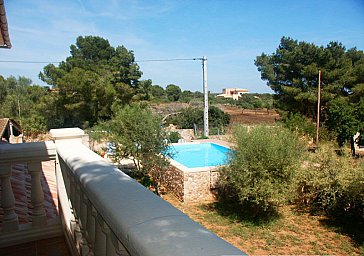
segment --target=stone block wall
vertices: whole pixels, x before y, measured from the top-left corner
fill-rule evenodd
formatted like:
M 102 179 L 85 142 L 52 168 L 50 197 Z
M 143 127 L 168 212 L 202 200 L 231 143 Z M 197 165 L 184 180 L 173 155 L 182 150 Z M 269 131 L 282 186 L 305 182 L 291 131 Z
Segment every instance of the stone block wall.
M 213 196 L 211 192 L 211 176 L 210 171 L 201 171 L 197 172 L 185 172 L 184 175 L 184 202 L 187 203 L 193 203 L 204 202 L 213 200 Z
M 184 176 L 183 171 L 180 170 L 172 166 L 171 166 L 163 173 L 161 182 L 167 191 L 172 193 L 173 195 L 177 197 L 177 199 L 183 202 L 184 200 Z
M 176 168 L 176 167 L 171 166 L 164 174 L 161 182 L 167 191 L 171 193 L 178 198 L 181 202 L 190 203 L 199 203 L 214 200 L 214 196 L 211 190 L 216 187 L 216 183 L 218 176 L 218 171 L 211 170 L 190 172 L 185 172 Z

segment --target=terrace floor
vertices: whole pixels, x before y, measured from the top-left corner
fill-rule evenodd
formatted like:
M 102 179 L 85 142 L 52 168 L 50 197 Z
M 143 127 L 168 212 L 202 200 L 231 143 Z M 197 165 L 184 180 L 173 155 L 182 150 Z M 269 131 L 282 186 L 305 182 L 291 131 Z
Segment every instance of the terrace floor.
M 0 255 L 9 256 L 25 256 L 23 255 L 32 256 L 69 256 L 71 255 L 69 251 L 64 237 L 62 235 L 61 237 L 57 237 L 41 240 L 36 241 L 23 244 L 0 248 Z

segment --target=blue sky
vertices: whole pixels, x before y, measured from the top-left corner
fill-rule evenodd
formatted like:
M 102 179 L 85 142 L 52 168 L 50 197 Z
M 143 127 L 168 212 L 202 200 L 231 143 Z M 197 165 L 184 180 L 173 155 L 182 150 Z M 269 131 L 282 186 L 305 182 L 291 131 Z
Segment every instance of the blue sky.
M 263 0 L 259 1 L 233 0 L 208 1 L 203 0 L 185 1 L 152 0 L 36 0 L 5 0 L 5 5 L 13 49 L 0 51 L 0 60 L 61 61 L 70 55 L 69 46 L 75 43 L 77 36 L 96 35 L 108 39 L 112 46 L 123 45 L 134 52 L 136 60 L 208 57 L 208 85 L 211 92 L 219 92 L 225 87 L 234 87 L 245 88 L 252 92 L 272 92 L 260 76 L 254 64 L 255 58 L 263 52 L 270 54 L 277 48 L 282 36 L 288 36 L 300 41 L 304 41 L 326 46 L 330 41 L 339 41 L 348 48 L 356 47 L 364 51 L 364 0 L 358 0 L 285 0 Z M 178 62 L 139 62 L 143 75 L 142 79 L 152 79 L 153 83 L 163 86 L 173 83 L 179 85 L 183 90 L 202 91 L 202 69 L 200 61 L 182 61 Z M 4 63 L 0 62 L 0 74 L 5 77 L 22 75 L 31 78 L 35 84 L 44 85 L 38 78 L 38 74 L 46 64 L 34 64 Z

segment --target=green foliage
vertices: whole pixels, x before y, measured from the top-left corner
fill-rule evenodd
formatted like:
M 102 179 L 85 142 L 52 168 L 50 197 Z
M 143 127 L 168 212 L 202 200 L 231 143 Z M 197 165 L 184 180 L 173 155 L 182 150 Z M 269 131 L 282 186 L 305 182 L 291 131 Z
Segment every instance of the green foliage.
M 165 91 L 167 96 L 170 101 L 178 101 L 182 94 L 182 92 L 179 86 L 173 84 L 169 84 L 166 88 L 166 90 Z
M 55 88 L 58 93 L 58 97 L 56 98 L 55 107 L 60 125 L 64 127 L 93 125 L 99 119 L 106 120 L 110 118 L 112 105 L 124 105 L 129 103 L 134 95 L 137 94 L 137 98 L 143 100 L 148 100 L 150 96 L 151 80 L 143 81 L 140 85 L 138 80 L 141 76 L 141 72 L 138 65 L 134 62 L 134 54 L 123 46 L 112 47 L 107 40 L 96 36 L 89 36 L 83 37 L 81 36 L 76 39 L 76 44 L 70 46 L 71 50 L 71 55 L 57 67 L 52 64 L 47 65 L 39 75 L 42 80 Z
M 358 100 L 363 94 L 364 90 L 362 85 L 364 81 L 362 73 L 364 69 L 364 55 L 363 51 L 359 51 L 354 48 L 347 51 L 341 43 L 335 42 L 331 42 L 325 47 L 303 42 L 298 42 L 288 37 L 283 37 L 278 47 L 274 53 L 270 55 L 264 53 L 255 60 L 255 64 L 261 73 L 261 78 L 274 90 L 277 95 L 278 103 L 282 108 L 289 111 L 296 112 L 312 117 L 316 118 L 317 91 L 318 83 L 318 71 L 322 70 L 322 95 L 321 102 L 324 111 L 327 103 L 337 96 L 349 96 L 353 100 Z
M 230 123 L 230 115 L 225 113 L 220 109 L 214 106 L 210 106 L 209 109 L 209 126 L 211 127 L 215 127 L 222 128 Z
M 151 93 L 153 97 L 153 98 L 160 99 L 165 99 L 166 97 L 166 93 L 162 86 L 156 85 L 152 85 L 151 92 Z
M 204 113 L 202 108 L 196 108 L 190 107 L 185 109 L 179 114 L 171 118 L 167 123 L 172 123 L 178 126 L 183 129 L 193 129 L 195 124 L 200 127 L 204 126 L 203 125 L 203 117 Z M 216 127 L 221 129 L 229 124 L 230 120 L 230 116 L 218 108 L 214 106 L 209 106 L 209 127 Z
M 170 133 L 169 131 L 168 138 L 169 142 L 172 143 L 177 143 L 181 137 L 179 133 L 180 132 L 175 131 L 171 131 Z
M 137 94 L 132 98 L 138 100 L 142 100 L 147 101 L 152 99 L 152 80 L 150 79 L 146 80 L 141 80 L 137 87 Z
M 364 97 L 364 52 L 355 48 L 347 50 L 341 43 L 335 42 L 331 42 L 325 47 L 304 42 L 299 42 L 288 37 L 283 37 L 276 51 L 270 55 L 264 53 L 256 59 L 255 64 L 261 73 L 261 77 L 276 92 L 277 105 L 284 110 L 294 113 L 299 113 L 317 120 L 317 114 L 318 74 L 320 69 L 322 71 L 321 88 L 321 123 L 331 131 L 336 133 L 339 146 L 342 146 L 347 141 L 358 131 L 363 131 L 363 114 L 357 114 L 361 112 L 360 103 Z
M 241 207 L 248 207 L 254 210 L 252 214 L 258 214 L 271 211 L 281 204 L 287 202 L 291 194 L 291 186 L 295 171 L 300 166 L 300 158 L 303 154 L 303 148 L 293 133 L 288 130 L 281 127 L 273 127 L 259 126 L 249 131 L 243 127 L 238 127 L 234 132 L 234 138 L 236 145 L 233 149 L 233 154 L 230 159 L 229 165 L 221 171 L 221 177 L 220 181 L 221 185 L 220 195 L 225 199 L 235 200 L 236 204 Z
M 311 138 L 314 138 L 316 134 L 315 126 L 314 125 L 310 119 L 298 113 L 292 114 L 292 113 L 285 116 L 281 119 L 281 121 L 285 127 L 289 129 L 293 132 L 297 132 L 302 135 L 307 136 Z
M 47 130 L 47 120 L 51 119 L 53 115 L 49 113 L 49 110 L 52 106 L 51 95 L 48 90 L 48 88 L 33 85 L 30 79 L 23 77 L 16 78 L 14 77 L 5 78 L 0 79 L 0 88 L 2 89 L 0 99 L 0 117 L 7 117 L 18 121 L 21 125 L 25 136 L 30 136 L 32 137 Z
M 311 158 L 306 164 L 306 167 L 297 173 L 296 180 L 298 190 L 297 202 L 300 207 L 309 207 L 310 210 L 315 213 L 325 214 L 340 218 L 354 218 L 357 220 L 364 221 L 364 169 L 358 165 L 351 157 L 343 156 L 338 156 L 333 149 L 332 144 L 325 144 L 320 147 L 317 153 L 313 154 Z
M 237 101 L 235 100 L 230 99 L 229 102 L 230 104 L 240 106 L 241 108 L 248 109 L 258 109 L 263 108 L 272 109 L 273 107 L 274 100 L 273 99 L 273 95 L 271 94 L 264 94 L 250 93 L 248 94 L 243 94 Z
M 132 106 L 119 107 L 115 108 L 113 117 L 111 120 L 101 124 L 97 128 L 97 130 L 106 131 L 106 138 L 115 146 L 114 153 L 116 160 L 126 158 L 132 159 L 140 176 L 144 176 L 157 168 L 163 168 L 168 163 L 161 153 L 166 152 L 168 145 L 167 134 L 163 129 L 161 123 L 161 119 L 159 116 L 155 115 L 147 108 L 140 105 L 130 105 Z
M 194 128 L 194 124 L 199 125 L 203 125 L 203 110 L 198 108 L 188 107 L 190 108 L 187 108 L 182 111 L 177 115 L 170 117 L 172 118 L 168 120 L 168 123 L 176 124 L 179 128 L 184 129 L 192 129 Z
M 359 130 L 359 123 L 356 117 L 356 112 L 354 104 L 350 103 L 347 98 L 340 97 L 330 102 L 328 113 L 328 119 L 326 123 L 329 129 L 334 130 L 337 134 L 337 139 L 339 146 L 343 146 L 346 141 L 350 140 L 355 133 Z

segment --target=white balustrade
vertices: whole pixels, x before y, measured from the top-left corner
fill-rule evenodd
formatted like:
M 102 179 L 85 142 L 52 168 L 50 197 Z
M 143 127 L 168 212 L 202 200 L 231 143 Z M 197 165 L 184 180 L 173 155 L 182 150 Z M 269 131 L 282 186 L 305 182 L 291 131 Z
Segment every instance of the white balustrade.
M 11 185 L 10 176 L 11 178 L 11 164 L 7 164 L 3 165 L 0 165 L 0 174 L 2 191 L 1 194 L 1 205 L 3 209 L 4 213 L 3 220 L 3 229 L 1 229 L 5 232 L 18 230 L 19 226 L 18 216 L 15 212 L 15 200 L 13 191 Z
M 99 156 L 81 144 L 86 137 L 82 130 L 73 128 L 69 129 L 53 130 L 54 137 L 59 139 L 56 143 L 50 142 L 17 144 L 0 146 L 0 176 L 2 189 L 1 198 L 1 206 L 4 212 L 3 223 L 3 231 L 13 231 L 19 229 L 18 217 L 14 211 L 15 201 L 10 179 L 11 173 L 11 165 L 17 163 L 28 163 L 28 170 L 31 177 L 31 201 L 33 208 L 32 222 L 38 231 L 46 224 L 46 216 L 44 206 L 44 194 L 41 184 L 42 167 L 41 162 L 55 159 L 57 151 L 56 176 L 60 211 L 67 241 L 75 246 L 70 249 L 77 254 L 91 256 L 95 255 L 120 256 L 139 255 L 147 256 L 156 255 L 160 256 L 173 255 L 177 256 L 200 255 L 243 255 L 245 254 L 193 221 L 183 213 L 139 184 L 128 176 L 106 162 Z
M 89 249 L 86 237 L 87 233 L 86 231 L 87 225 L 87 198 L 81 190 L 80 197 L 80 214 L 79 223 L 82 236 L 82 238 L 80 244 L 81 251 L 81 255 L 88 255 L 90 249 Z
M 95 223 L 95 238 L 94 255 L 106 255 L 106 240 L 107 242 L 106 236 L 103 231 L 106 225 L 101 216 L 99 214 L 96 216 Z
M 95 220 L 97 213 L 95 209 L 89 200 L 87 200 L 87 213 L 86 232 L 86 237 L 90 251 L 93 251 L 94 243 L 95 245 Z
M 60 143 L 56 143 L 58 160 L 64 178 L 69 175 L 69 190 L 68 194 L 76 220 L 75 225 L 77 225 L 83 237 L 81 242 L 74 241 L 78 246 L 80 255 L 105 255 L 110 256 L 119 255 L 123 256 L 136 255 L 150 256 L 155 255 L 161 256 L 170 255 L 245 255 L 245 254 L 193 221 L 184 214 L 139 184 L 134 180 L 106 162 L 99 156 L 80 143 L 63 139 Z
M 32 225 L 36 227 L 43 226 L 47 225 L 46 224 L 46 213 L 44 207 L 44 194 L 41 182 L 42 170 L 42 166 L 41 162 L 29 162 L 28 165 L 28 171 L 31 176 L 31 202 L 33 207 L 32 214 Z
M 56 152 L 54 142 L 35 142 L 33 143 L 9 144 L 4 144 L 0 145 L 0 168 L 1 190 L 1 207 L 4 213 L 2 220 L 2 228 L 0 234 L 0 247 L 6 246 L 10 244 L 24 243 L 36 239 L 43 239 L 49 236 L 57 236 L 63 233 L 58 219 L 53 219 L 48 224 L 44 204 L 44 193 L 42 185 L 42 161 L 52 161 L 56 159 Z M 31 179 L 30 182 L 30 202 L 32 206 L 30 218 L 32 225 L 24 224 L 19 224 L 19 219 L 15 209 L 16 202 L 15 200 L 11 177 L 12 173 L 12 167 L 20 163 L 25 167 L 23 171 L 25 175 L 29 174 Z M 23 204 L 27 205 L 27 201 L 22 201 Z

